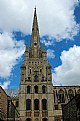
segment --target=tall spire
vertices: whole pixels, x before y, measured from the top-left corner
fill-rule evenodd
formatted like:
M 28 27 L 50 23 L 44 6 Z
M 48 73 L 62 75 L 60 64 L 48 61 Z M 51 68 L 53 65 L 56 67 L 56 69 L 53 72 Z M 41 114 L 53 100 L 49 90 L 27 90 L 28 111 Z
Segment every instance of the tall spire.
M 38 57 L 39 55 L 40 41 L 39 33 L 38 24 L 36 11 L 36 7 L 35 6 L 34 15 L 32 29 L 32 33 L 31 44 L 30 49 L 31 51 L 29 52 L 33 53 L 33 57 L 36 57 L 34 56 Z
M 38 30 L 38 26 L 37 17 L 36 10 L 36 6 L 35 9 L 34 14 L 33 25 L 32 30 Z

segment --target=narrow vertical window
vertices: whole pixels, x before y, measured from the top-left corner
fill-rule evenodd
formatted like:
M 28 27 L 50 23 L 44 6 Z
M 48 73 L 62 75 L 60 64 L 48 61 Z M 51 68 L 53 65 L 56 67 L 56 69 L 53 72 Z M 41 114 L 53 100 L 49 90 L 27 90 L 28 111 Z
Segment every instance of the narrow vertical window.
M 47 100 L 46 99 L 42 99 L 42 110 L 47 110 Z
M 42 93 L 46 93 L 46 86 L 42 86 Z
M 40 69 L 40 72 L 42 72 L 42 69 Z
M 38 86 L 35 86 L 34 89 L 35 93 L 38 93 Z
M 39 110 L 39 101 L 40 100 L 36 99 L 34 101 L 34 110 Z
M 27 86 L 27 93 L 30 94 L 30 86 Z
M 26 110 L 31 110 L 31 101 L 32 100 L 28 99 L 26 101 Z
M 30 70 L 30 75 L 31 73 L 31 68 Z

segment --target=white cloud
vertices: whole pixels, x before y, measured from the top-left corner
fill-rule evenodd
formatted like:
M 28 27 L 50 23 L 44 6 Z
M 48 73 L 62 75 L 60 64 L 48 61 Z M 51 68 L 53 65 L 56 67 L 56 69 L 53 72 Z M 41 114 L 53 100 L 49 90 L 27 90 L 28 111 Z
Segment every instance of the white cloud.
M 54 58 L 55 57 L 54 52 L 54 50 L 48 49 L 47 52 L 47 57 L 50 58 Z
M 53 82 L 54 80 L 53 84 L 55 81 L 55 85 L 61 85 L 59 84 L 68 85 L 80 85 L 80 46 L 77 46 L 75 45 L 68 50 L 70 51 L 64 51 L 61 53 L 61 57 L 60 58 L 62 62 L 62 64 L 54 69 L 55 73 L 53 73 Z
M 14 40 L 12 35 L 7 33 L 2 33 L 4 34 L 0 34 L 0 77 L 2 78 L 6 78 L 10 76 L 13 68 L 18 62 L 18 59 L 20 59 L 24 52 L 24 42 L 20 40 L 21 41 L 16 41 L 15 38 Z
M 41 41 L 41 42 L 45 44 L 45 46 L 48 46 L 46 47 L 54 45 L 53 40 L 48 40 L 48 41 L 44 39 Z
M 8 89 L 9 84 L 10 86 L 10 81 L 7 81 L 2 84 L 0 82 L 0 86 L 4 89 Z
M 42 35 L 46 35 L 53 36 L 55 38 L 59 39 L 66 38 L 70 38 L 70 39 L 77 34 L 78 30 L 78 24 L 76 23 L 74 13 L 75 7 L 78 3 L 78 0 L 49 0 L 42 0 L 44 1 L 38 0 L 31 0 L 33 1 L 27 0 L 0 0 L 0 30 L 5 31 L 16 31 L 18 30 L 23 32 L 27 34 L 31 32 L 31 25 L 33 13 L 33 9 L 36 4 L 38 16 L 40 29 L 40 34 Z M 57 41 L 59 41 L 58 39 Z

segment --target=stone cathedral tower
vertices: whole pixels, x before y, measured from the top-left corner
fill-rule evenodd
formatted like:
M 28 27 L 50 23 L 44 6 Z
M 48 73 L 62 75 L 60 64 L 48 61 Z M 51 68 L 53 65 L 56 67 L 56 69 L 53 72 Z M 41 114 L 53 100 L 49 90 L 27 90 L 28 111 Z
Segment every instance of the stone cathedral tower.
M 53 118 L 54 113 L 53 112 L 53 104 L 54 106 L 53 92 L 52 77 L 51 70 L 51 66 L 47 61 L 47 55 L 46 50 L 41 48 L 40 45 L 40 40 L 38 24 L 36 12 L 36 8 L 35 7 L 34 16 L 32 30 L 32 34 L 30 48 L 28 51 L 28 45 L 26 45 L 26 47 L 24 55 L 24 62 L 21 67 L 21 78 L 20 83 L 19 100 L 19 107 L 20 117 L 22 121 L 51 121 L 55 120 Z

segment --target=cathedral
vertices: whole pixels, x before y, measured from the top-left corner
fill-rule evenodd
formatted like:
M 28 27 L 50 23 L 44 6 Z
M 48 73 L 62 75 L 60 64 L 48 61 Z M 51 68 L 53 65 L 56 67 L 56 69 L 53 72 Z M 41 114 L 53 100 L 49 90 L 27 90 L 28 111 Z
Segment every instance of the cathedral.
M 62 107 L 70 101 L 76 94 L 80 94 L 80 86 L 53 86 L 52 81 L 52 77 L 51 66 L 49 62 L 47 60 L 47 53 L 45 47 L 43 48 L 41 47 L 40 40 L 38 24 L 36 10 L 36 8 L 35 7 L 33 22 L 32 29 L 32 33 L 30 46 L 29 50 L 28 47 L 27 43 L 26 46 L 24 54 L 24 61 L 21 67 L 20 84 L 19 91 L 18 95 L 14 96 L 11 96 L 12 101 L 14 104 L 19 113 L 20 120 L 14 120 L 17 121 L 63 121 L 62 116 Z
M 21 67 L 21 78 L 20 82 L 19 99 L 19 109 L 20 117 L 22 121 L 62 121 L 62 106 L 70 100 L 78 93 L 80 93 L 80 87 L 76 86 L 61 86 L 63 87 L 57 86 L 53 86 L 52 81 L 52 79 L 51 66 L 49 62 L 47 62 L 47 55 L 46 50 L 41 48 L 40 44 L 40 40 L 38 24 L 36 10 L 36 8 L 35 8 L 33 21 L 32 32 L 30 48 L 28 51 L 28 45 L 26 45 L 26 47 L 24 55 L 24 62 Z

